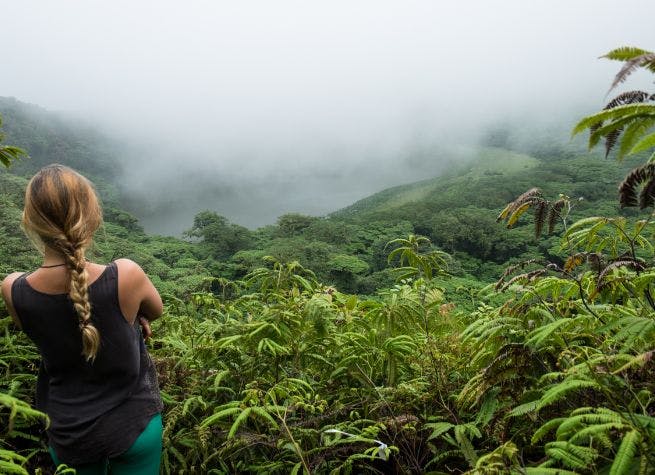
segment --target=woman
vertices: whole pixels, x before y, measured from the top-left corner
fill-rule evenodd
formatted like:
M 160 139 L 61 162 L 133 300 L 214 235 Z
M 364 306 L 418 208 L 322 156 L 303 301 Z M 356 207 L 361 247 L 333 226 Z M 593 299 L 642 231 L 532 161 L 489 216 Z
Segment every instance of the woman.
M 88 180 L 70 168 L 59 165 L 51 165 L 40 170 L 27 185 L 22 223 L 25 232 L 43 251 L 43 265 L 28 274 L 12 273 L 2 281 L 2 295 L 15 322 L 37 346 L 42 357 L 37 383 L 36 406 L 50 417 L 48 432 L 50 451 L 55 464 L 64 463 L 77 469 L 78 475 L 97 474 L 159 474 L 162 426 L 161 417 L 162 403 L 158 388 L 155 370 L 143 342 L 139 324 L 143 325 L 146 338 L 150 335 L 149 322 L 162 315 L 162 302 L 158 292 L 140 267 L 129 259 L 119 259 L 106 266 L 86 261 L 85 252 L 102 220 L 102 214 L 94 188 Z

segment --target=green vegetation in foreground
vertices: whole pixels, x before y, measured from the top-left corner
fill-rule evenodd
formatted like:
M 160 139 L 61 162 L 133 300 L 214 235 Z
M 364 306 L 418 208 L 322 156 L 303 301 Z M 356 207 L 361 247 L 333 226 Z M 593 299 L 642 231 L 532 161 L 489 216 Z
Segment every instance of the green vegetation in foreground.
M 285 214 L 276 225 L 250 234 L 209 212 L 196 222 L 190 235 L 201 242 L 180 243 L 145 237 L 137 251 L 156 249 L 162 265 L 190 262 L 191 254 L 225 256 L 234 251 L 206 238 L 225 234 L 242 248 L 217 270 L 234 273 L 242 258 L 242 279 L 214 278 L 212 290 L 168 297 L 165 316 L 155 324 L 153 347 L 166 407 L 162 473 L 299 473 L 637 474 L 655 473 L 655 321 L 654 222 L 650 211 L 617 213 L 613 176 L 621 170 L 614 163 L 543 158 L 526 170 L 518 168 L 501 175 L 471 174 L 457 193 L 454 183 L 467 175 L 448 177 L 432 190 L 420 183 L 415 194 L 403 187 L 404 198 L 388 197 L 340 224 L 356 237 L 341 244 L 332 220 Z M 47 472 L 47 455 L 38 423 L 45 417 L 30 408 L 37 364 L 36 352 L 23 335 L 9 330 L 10 319 L 5 317 L 0 387 L 0 420 L 4 425 L 0 439 L 0 468 L 9 473 Z M 519 244 L 483 233 L 470 237 L 468 259 L 476 259 L 485 241 L 514 261 L 494 286 L 469 286 L 470 276 L 447 278 L 443 252 L 414 232 L 395 236 L 370 255 L 362 222 L 369 220 L 381 232 L 397 215 L 405 218 L 398 226 L 423 226 L 430 234 L 439 232 L 438 212 L 452 211 L 451 220 L 467 212 L 477 229 L 488 212 L 494 220 L 502 208 L 501 218 L 514 227 L 508 236 L 518 236 Z M 651 152 L 655 146 L 653 95 L 634 93 L 580 122 L 575 131 L 591 130 L 590 146 L 604 138 L 607 152 L 618 146 L 618 155 Z M 247 270 L 261 244 L 290 251 L 295 246 L 329 259 L 334 278 L 355 286 L 367 268 L 387 273 L 396 283 L 361 296 L 325 283 L 301 263 L 266 257 L 263 266 Z M 624 206 L 652 207 L 655 201 L 655 166 L 649 162 L 630 171 L 620 188 L 619 199 Z M 606 56 L 628 63 L 615 82 L 639 66 L 655 72 L 655 54 L 634 48 L 619 48 Z M 124 226 L 131 221 L 118 212 L 106 230 L 115 246 L 114 234 L 140 232 Z M 466 266 L 460 241 L 452 242 L 456 265 Z M 552 216 L 562 236 L 534 237 L 547 232 Z M 454 234 L 466 223 L 449 221 L 441 225 Z M 585 189 L 585 201 L 577 201 L 575 190 Z M 530 236 L 532 247 L 523 248 L 522 235 Z M 16 178 L 7 178 L 7 188 L 21 184 Z M 499 181 L 509 188 L 484 187 Z M 534 211 L 533 221 L 525 223 L 527 212 Z M 376 270 L 383 260 L 392 267 Z

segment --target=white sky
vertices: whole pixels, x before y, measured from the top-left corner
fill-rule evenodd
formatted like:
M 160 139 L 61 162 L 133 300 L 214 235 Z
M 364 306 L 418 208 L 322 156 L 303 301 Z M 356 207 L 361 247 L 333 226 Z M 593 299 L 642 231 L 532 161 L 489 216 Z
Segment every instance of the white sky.
M 565 114 L 572 107 L 601 107 L 618 64 L 597 57 L 622 44 L 654 49 L 653 0 L 570 0 L 386 1 L 354 0 L 196 1 L 0 0 L 1 95 L 102 120 L 120 136 L 146 144 L 164 169 L 181 157 L 196 169 L 213 169 L 237 176 L 253 173 L 278 173 L 302 165 L 321 167 L 326 160 L 341 167 L 377 156 L 385 166 L 417 137 L 428 135 L 434 139 L 466 136 L 492 120 L 522 117 L 529 108 L 532 116 L 572 118 Z M 630 82 L 630 87 L 653 87 L 645 75 Z

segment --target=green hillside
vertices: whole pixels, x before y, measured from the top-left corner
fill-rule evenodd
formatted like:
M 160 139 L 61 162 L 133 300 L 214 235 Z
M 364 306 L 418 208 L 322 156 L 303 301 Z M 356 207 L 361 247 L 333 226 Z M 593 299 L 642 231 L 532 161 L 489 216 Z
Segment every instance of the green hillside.
M 631 166 L 589 155 L 580 144 L 559 136 L 534 137 L 534 145 L 515 150 L 488 146 L 472 147 L 459 153 L 465 160 L 442 176 L 384 190 L 325 217 L 315 217 L 292 214 L 280 216 L 276 224 L 253 231 L 234 224 L 210 211 L 199 214 L 187 240 L 153 238 L 143 235 L 136 219 L 122 209 L 120 192 L 115 183 L 120 145 L 87 126 L 80 126 L 35 106 L 0 97 L 0 112 L 5 119 L 6 140 L 27 150 L 31 157 L 15 163 L 8 174 L 27 177 L 46 163 L 58 162 L 71 166 L 90 176 L 98 188 L 104 203 L 107 241 L 126 240 L 117 249 L 136 253 L 142 262 L 156 262 L 158 256 L 148 256 L 145 246 L 129 247 L 130 240 L 148 241 L 153 239 L 186 249 L 182 255 L 192 255 L 193 259 L 185 264 L 194 269 L 199 261 L 216 276 L 237 280 L 263 264 L 262 258 L 268 255 L 282 261 L 295 260 L 314 271 L 320 279 L 347 291 L 369 293 L 393 283 L 386 258 L 389 240 L 411 233 L 425 235 L 439 248 L 451 254 L 451 273 L 462 277 L 471 276 L 486 282 L 495 280 L 507 263 L 542 255 L 557 259 L 559 253 L 557 235 L 541 241 L 535 240 L 528 219 L 524 219 L 510 232 L 494 220 L 504 205 L 534 185 L 541 186 L 545 197 L 552 199 L 563 193 L 574 199 L 585 198 L 574 205 L 573 217 L 589 213 L 598 214 L 618 212 L 614 197 L 617 184 Z M 14 217 L 19 211 L 21 186 L 15 179 L 8 176 L 1 183 L 0 194 L 12 195 Z M 165 282 L 166 272 L 156 272 Z M 4 264 L 9 270 L 14 263 L 10 260 Z M 109 252 L 102 256 L 111 257 L 118 254 Z M 170 258 L 167 265 L 177 265 Z M 503 146 L 512 147 L 506 140 Z M 20 233 L 11 239 L 20 239 Z
M 539 162 L 534 157 L 504 149 L 494 148 L 471 149 L 469 155 L 473 158 L 460 165 L 459 169 L 452 170 L 441 176 L 414 183 L 389 188 L 361 200 L 332 214 L 335 217 L 347 217 L 362 214 L 389 211 L 402 206 L 430 199 L 434 194 L 451 193 L 458 194 L 457 188 L 465 185 L 469 180 L 487 176 L 495 176 L 515 173 L 537 166 Z

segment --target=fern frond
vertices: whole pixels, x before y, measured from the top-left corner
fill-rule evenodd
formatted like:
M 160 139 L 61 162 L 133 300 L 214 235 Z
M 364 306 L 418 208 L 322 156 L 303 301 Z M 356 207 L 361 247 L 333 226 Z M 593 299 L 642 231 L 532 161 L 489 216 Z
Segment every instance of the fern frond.
M 569 442 L 576 444 L 582 443 L 587 444 L 594 441 L 607 439 L 607 434 L 611 431 L 621 430 L 626 427 L 624 423 L 618 422 L 610 422 L 602 424 L 596 424 L 589 426 L 577 431 L 571 436 L 568 439 Z M 558 439 L 559 437 L 559 430 L 558 432 Z M 606 443 L 602 445 L 609 445 Z
M 549 203 L 546 201 L 539 201 L 535 206 L 534 216 L 535 234 L 535 238 L 539 238 L 541 234 L 545 221 Z
M 231 404 L 231 406 L 221 410 L 219 410 L 213 415 L 208 417 L 201 422 L 200 426 L 204 427 L 212 425 L 221 420 L 229 416 L 231 416 L 240 412 L 240 408 L 235 404 Z
M 614 108 L 623 105 L 645 102 L 649 100 L 650 96 L 650 93 L 644 91 L 634 90 L 621 93 L 609 102 L 603 109 L 605 110 Z
M 641 432 L 633 430 L 625 434 L 610 469 L 610 475 L 624 475 L 628 473 L 634 464 L 634 458 L 642 438 Z
M 230 439 L 234 438 L 239 428 L 246 420 L 249 416 L 253 408 L 249 407 L 240 412 L 240 413 L 236 418 L 229 431 L 226 439 Z
M 575 469 L 587 469 L 598 456 L 598 452 L 593 448 L 579 446 L 562 441 L 556 441 L 546 444 L 545 451 L 547 455 L 559 461 L 566 466 Z
M 514 200 L 507 205 L 501 212 L 497 218 L 497 222 L 508 218 L 511 219 L 511 216 L 520 208 L 526 204 L 532 204 L 537 200 L 541 199 L 541 193 L 540 189 L 535 187 L 530 189 L 519 196 Z
M 515 272 L 516 270 L 521 269 L 533 264 L 537 264 L 541 265 L 543 264 L 540 260 L 536 259 L 528 259 L 530 260 L 523 261 L 513 265 L 508 266 L 504 271 L 500 278 L 495 285 L 495 290 L 500 290 L 503 286 L 504 281 L 506 277 Z
M 599 412 L 594 408 L 592 412 L 574 413 L 563 421 L 557 430 L 556 435 L 558 440 L 563 440 L 568 439 L 573 442 L 572 438 L 579 434 L 580 430 L 585 428 L 594 428 L 591 433 L 598 432 L 605 432 L 604 427 L 620 428 L 621 429 L 625 427 L 625 423 L 622 416 L 612 411 L 609 413 L 603 412 Z
M 631 59 L 625 61 L 625 64 L 616 76 L 610 88 L 610 91 L 620 84 L 624 82 L 627 78 L 630 75 L 638 69 L 643 67 L 655 72 L 655 53 L 646 52 L 640 55 L 632 57 Z
M 431 440 L 440 436 L 448 432 L 452 428 L 454 427 L 454 424 L 447 422 L 437 422 L 433 423 L 428 423 L 424 425 L 425 428 L 434 429 L 430 435 L 427 440 Z
M 510 228 L 515 224 L 523 213 L 528 210 L 532 203 L 530 202 L 526 202 L 518 207 L 508 218 L 507 227 Z
M 484 427 L 490 422 L 497 410 L 499 406 L 499 401 L 497 397 L 500 390 L 496 388 L 495 390 L 489 391 L 485 397 L 476 416 L 475 424 Z
M 508 281 L 502 286 L 501 290 L 505 290 L 514 284 L 518 282 L 532 282 L 537 278 L 547 273 L 547 269 L 538 269 L 533 271 L 517 275 L 512 278 Z
M 526 475 L 579 475 L 579 473 L 574 471 L 566 470 L 558 468 L 544 467 L 525 467 L 523 470 Z
M 542 439 L 546 435 L 557 427 L 564 421 L 568 418 L 563 417 L 551 419 L 538 428 L 533 435 L 530 442 L 534 445 Z
M 532 401 L 517 406 L 510 411 L 508 415 L 512 417 L 518 417 L 536 411 L 539 402 L 540 401 L 536 400 Z
M 651 182 L 655 179 L 655 164 L 650 163 L 634 169 L 627 175 L 619 187 L 619 199 L 621 207 L 628 207 L 640 205 L 641 210 L 652 203 L 655 198 L 652 194 L 652 186 Z M 644 183 L 644 188 L 648 190 L 645 194 L 641 193 L 637 199 L 638 187 Z
M 630 268 L 636 271 L 640 271 L 645 269 L 644 264 L 640 261 L 635 259 L 627 258 L 621 258 L 623 259 L 618 259 L 608 264 L 601 272 L 598 277 L 596 288 L 601 289 L 606 283 L 605 278 L 611 271 L 619 268 L 624 267 Z
M 556 221 L 561 215 L 561 211 L 566 203 L 566 199 L 559 199 L 553 203 L 550 207 L 548 214 L 548 235 L 553 233 L 555 227 Z
M 605 137 L 605 158 L 607 158 L 613 148 L 616 144 L 624 128 L 621 126 L 608 133 Z
M 458 425 L 454 427 L 454 435 L 459 447 L 468 463 L 469 463 L 471 467 L 474 467 L 478 459 L 478 456 L 474 448 L 472 443 L 467 434 L 471 430 L 471 425 L 468 424 L 464 425 Z M 472 427 L 477 430 L 474 426 Z M 476 433 L 479 434 L 479 431 Z
M 655 147 L 655 133 L 652 133 L 641 139 L 637 144 L 636 143 L 630 151 L 630 154 L 635 154 L 649 149 Z
M 562 327 L 564 327 L 572 323 L 575 323 L 577 319 L 561 318 L 548 324 L 540 326 L 528 334 L 525 344 L 536 349 L 542 346 L 542 345 L 551 335 Z
M 576 135 L 587 129 L 595 126 L 608 120 L 614 121 L 629 116 L 640 116 L 644 118 L 650 118 L 655 117 L 655 105 L 649 104 L 638 103 L 634 104 L 629 104 L 618 106 L 614 108 L 604 110 L 586 117 L 579 121 L 575 126 L 571 135 Z
M 575 253 L 567 258 L 564 264 L 564 271 L 570 272 L 576 268 L 584 263 L 586 259 L 587 253 Z
M 633 122 L 627 126 L 622 138 L 617 159 L 621 160 L 624 157 L 629 154 L 636 153 L 632 150 L 635 145 L 645 133 L 655 125 L 655 118 L 651 118 L 649 119 L 644 119 Z
M 630 60 L 636 57 L 641 55 L 650 53 L 650 51 L 635 47 L 626 46 L 620 47 L 612 50 L 599 58 L 602 58 L 619 61 L 625 61 Z
M 555 403 L 561 400 L 572 391 L 577 391 L 583 389 L 598 389 L 599 385 L 597 382 L 588 380 L 568 378 L 560 383 L 552 387 L 547 391 L 544 394 L 541 398 L 537 407 L 538 411 L 542 408 Z
M 655 202 L 655 178 L 648 180 L 642 188 L 639 197 L 640 209 L 643 209 L 647 207 L 652 206 Z

